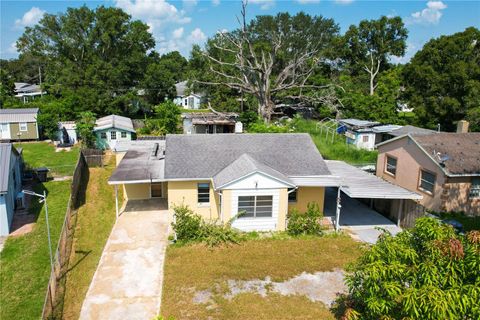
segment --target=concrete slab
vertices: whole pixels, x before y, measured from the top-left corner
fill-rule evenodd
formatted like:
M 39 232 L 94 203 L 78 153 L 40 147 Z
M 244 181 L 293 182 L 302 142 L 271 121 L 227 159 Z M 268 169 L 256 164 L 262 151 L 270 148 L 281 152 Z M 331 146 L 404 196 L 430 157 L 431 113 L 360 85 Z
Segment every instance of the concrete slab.
M 108 240 L 95 274 L 84 301 L 79 319 L 127 319 L 150 320 L 158 314 L 160 309 L 163 274 L 163 268 L 165 252 L 168 241 L 169 218 L 166 202 L 161 200 L 143 200 L 139 201 L 130 201 L 116 223 Z
M 342 193 L 341 196 L 341 201 L 340 228 L 352 234 L 354 238 L 367 243 L 375 243 L 382 232 L 376 228 L 382 228 L 387 230 L 393 234 L 398 234 L 402 229 L 389 219 L 372 209 L 363 203 Z M 325 195 L 325 203 L 324 212 L 325 216 L 329 216 L 334 221 L 335 217 L 337 192 L 335 188 L 327 188 Z

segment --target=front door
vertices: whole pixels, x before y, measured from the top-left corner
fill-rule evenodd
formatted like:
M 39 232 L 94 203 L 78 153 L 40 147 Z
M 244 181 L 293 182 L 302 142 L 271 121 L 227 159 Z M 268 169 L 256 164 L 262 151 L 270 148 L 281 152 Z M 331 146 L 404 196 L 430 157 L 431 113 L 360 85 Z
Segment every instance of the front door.
M 0 123 L 0 139 L 8 139 L 12 138 L 10 136 L 9 124 L 7 123 Z
M 161 198 L 162 196 L 162 183 L 151 183 L 151 197 L 154 198 Z

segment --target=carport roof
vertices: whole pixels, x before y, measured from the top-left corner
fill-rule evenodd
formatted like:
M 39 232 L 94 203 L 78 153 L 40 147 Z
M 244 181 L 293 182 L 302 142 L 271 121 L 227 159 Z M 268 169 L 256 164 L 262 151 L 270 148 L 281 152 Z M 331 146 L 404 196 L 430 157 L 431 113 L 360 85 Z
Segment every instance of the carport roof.
M 388 182 L 378 177 L 346 163 L 342 161 L 326 160 L 327 165 L 332 174 L 341 178 L 341 190 L 347 195 L 352 198 L 365 198 L 388 199 L 410 199 L 415 200 L 422 199 L 421 195 Z

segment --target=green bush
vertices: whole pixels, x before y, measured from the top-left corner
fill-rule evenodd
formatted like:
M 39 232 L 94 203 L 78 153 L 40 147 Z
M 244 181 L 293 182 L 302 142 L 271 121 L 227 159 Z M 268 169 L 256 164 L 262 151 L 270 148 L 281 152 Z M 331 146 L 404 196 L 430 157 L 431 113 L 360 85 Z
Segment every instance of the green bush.
M 288 234 L 296 236 L 299 235 L 318 235 L 322 234 L 322 226 L 320 221 L 323 216 L 322 212 L 321 212 L 317 203 L 308 203 L 306 212 L 300 213 L 296 208 L 289 212 L 288 217 L 287 230 Z
M 239 232 L 231 227 L 231 220 L 225 224 L 221 223 L 218 221 L 208 222 L 204 221 L 200 215 L 196 214 L 186 205 L 174 206 L 175 221 L 172 225 L 174 231 L 177 235 L 177 239 L 180 243 L 197 242 L 203 242 L 210 246 L 217 246 L 222 244 L 237 243 L 244 238 Z

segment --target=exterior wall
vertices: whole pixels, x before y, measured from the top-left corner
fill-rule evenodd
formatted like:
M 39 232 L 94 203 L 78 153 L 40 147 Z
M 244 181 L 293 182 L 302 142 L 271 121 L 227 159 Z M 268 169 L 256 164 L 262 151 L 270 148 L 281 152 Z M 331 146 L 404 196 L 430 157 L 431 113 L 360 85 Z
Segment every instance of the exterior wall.
M 202 102 L 200 98 L 194 95 L 191 95 L 187 96 L 179 96 L 174 99 L 173 102 L 178 105 L 185 109 L 200 109 L 201 107 L 201 102 Z M 188 103 L 188 98 L 191 98 L 189 97 L 193 97 L 193 106 L 189 106 Z M 185 103 L 185 99 L 187 99 L 187 103 Z
M 115 145 L 117 141 L 128 141 L 132 140 L 132 133 L 128 131 L 123 130 L 114 128 L 110 128 L 108 129 L 100 130 L 95 132 L 96 140 L 96 144 L 97 148 L 102 149 L 112 149 Z M 111 132 L 115 132 L 114 131 L 118 134 L 116 134 L 116 139 L 114 140 L 111 139 Z M 106 133 L 107 138 L 106 139 L 102 139 L 101 137 L 101 133 Z M 122 132 L 126 132 L 126 137 L 122 139 L 121 134 Z
M 35 140 L 39 139 L 38 132 L 37 123 L 35 122 L 28 122 L 27 125 L 27 131 L 20 131 L 20 124 L 18 123 L 10 123 L 10 135 L 12 140 Z
M 387 181 L 423 195 L 423 199 L 418 201 L 420 204 L 429 209 L 436 211 L 440 211 L 442 202 L 441 197 L 443 190 L 443 186 L 445 182 L 445 176 L 441 168 L 437 165 L 408 137 L 403 138 L 378 147 L 379 154 L 377 160 L 377 170 L 376 175 Z M 420 170 L 422 169 L 428 170 L 436 175 L 436 179 L 433 194 L 424 191 L 419 188 Z M 386 154 L 397 158 L 397 164 L 396 175 L 393 176 L 385 171 L 386 159 Z
M 288 202 L 288 211 L 289 211 L 295 208 L 301 212 L 306 212 L 308 203 L 317 203 L 321 212 L 323 212 L 324 208 L 324 204 L 325 188 L 323 187 L 299 187 L 297 190 L 297 202 Z
M 150 199 L 151 198 L 150 189 L 150 183 L 142 183 L 140 184 L 125 184 L 124 187 L 124 197 L 128 200 Z
M 475 216 L 480 216 L 480 198 L 470 198 L 469 196 L 472 179 L 471 177 L 460 177 L 456 178 L 448 178 L 446 182 L 443 186 L 443 192 L 441 196 L 441 201 L 442 201 L 440 209 L 443 211 L 447 211 L 464 212 L 468 215 Z
M 215 220 L 220 218 L 219 213 L 219 195 L 214 190 L 211 181 L 205 180 L 207 181 L 168 181 L 168 206 L 170 211 L 173 212 L 173 206 L 185 204 L 191 208 L 196 213 L 200 215 L 207 220 Z M 199 204 L 197 201 L 197 183 L 206 183 L 210 183 L 210 204 Z M 224 221 L 227 221 L 229 218 L 224 217 Z
M 70 140 L 70 143 L 74 144 L 76 143 L 78 139 L 76 130 L 74 129 L 66 129 L 67 133 Z M 62 143 L 64 143 L 63 138 L 63 129 L 59 129 L 57 133 L 57 139 Z
M 345 133 L 346 137 L 346 143 L 349 144 L 353 144 L 358 148 L 362 149 L 373 150 L 375 146 L 375 141 L 376 137 L 375 133 L 371 132 L 356 132 L 349 130 Z M 367 142 L 363 142 L 363 137 L 365 136 L 369 137 Z
M 7 236 L 9 233 L 10 227 L 10 223 L 9 214 L 12 210 L 7 206 L 6 199 L 8 195 L 6 194 L 1 194 L 0 197 L 0 236 Z
M 11 155 L 10 166 L 8 181 L 8 189 L 6 194 L 0 195 L 0 236 L 5 236 L 9 234 L 10 228 L 13 218 L 15 206 L 15 200 L 17 195 L 21 190 L 22 186 L 21 181 L 21 168 L 20 157 L 16 156 L 12 151 Z
M 116 163 L 116 165 L 117 167 L 125 155 L 127 153 L 125 152 L 116 152 L 115 155 Z

